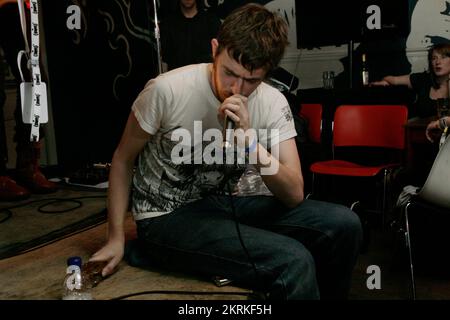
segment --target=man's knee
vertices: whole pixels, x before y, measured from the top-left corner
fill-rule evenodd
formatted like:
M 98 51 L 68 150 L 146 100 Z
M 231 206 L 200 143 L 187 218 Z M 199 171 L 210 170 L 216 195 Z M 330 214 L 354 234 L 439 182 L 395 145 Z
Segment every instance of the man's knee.
M 343 237 L 355 243 L 355 245 L 360 245 L 362 241 L 362 235 L 363 231 L 362 226 L 360 219 L 357 214 L 344 205 L 335 204 L 335 206 L 330 214 L 333 218 L 334 231 L 331 237 L 334 238 L 341 238 Z
M 316 273 L 316 268 L 315 261 L 311 253 L 304 247 L 300 245 L 294 246 L 296 247 L 288 246 L 280 248 L 276 259 L 278 263 L 274 270 L 277 275 L 276 284 L 272 289 L 273 289 L 269 294 L 269 299 L 319 299 L 319 294 Z

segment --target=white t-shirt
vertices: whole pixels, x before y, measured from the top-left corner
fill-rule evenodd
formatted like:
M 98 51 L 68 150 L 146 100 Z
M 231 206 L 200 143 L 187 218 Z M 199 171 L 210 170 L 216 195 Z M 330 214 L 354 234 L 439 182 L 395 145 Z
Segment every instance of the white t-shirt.
M 216 129 L 221 132 L 222 128 L 217 116 L 217 111 L 221 103 L 215 96 L 210 85 L 208 64 L 198 64 L 184 67 L 162 74 L 148 82 L 133 104 L 132 109 L 142 129 L 153 136 L 141 152 L 133 179 L 132 204 L 132 212 L 136 220 L 157 216 L 168 213 L 188 203 L 218 192 L 224 177 L 221 164 L 206 164 L 201 155 L 210 141 L 203 141 L 202 137 L 206 130 Z M 277 129 L 279 143 L 297 135 L 290 108 L 286 99 L 278 90 L 262 82 L 248 98 L 248 108 L 252 129 Z M 192 154 L 184 159 L 192 159 L 189 163 L 180 163 L 174 160 L 173 149 L 182 145 L 192 146 Z M 267 136 L 263 130 L 257 132 L 258 142 L 267 148 Z M 245 169 L 245 165 L 236 165 L 234 178 L 236 182 Z M 180 133 L 189 138 L 179 140 Z M 198 156 L 200 150 L 200 158 L 193 158 Z

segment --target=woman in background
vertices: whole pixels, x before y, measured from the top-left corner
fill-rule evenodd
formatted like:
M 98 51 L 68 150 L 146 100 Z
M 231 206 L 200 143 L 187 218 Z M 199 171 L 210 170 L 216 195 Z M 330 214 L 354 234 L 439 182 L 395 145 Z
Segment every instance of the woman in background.
M 448 105 L 449 93 L 449 86 L 448 82 L 450 78 L 450 43 L 437 44 L 430 48 L 428 52 L 428 62 L 429 70 L 421 73 L 413 73 L 408 75 L 392 76 L 385 76 L 381 81 L 371 82 L 372 87 L 373 86 L 405 85 L 416 92 L 417 96 L 416 100 L 410 111 L 410 118 L 416 116 L 423 118 L 431 117 L 438 115 L 437 106 L 443 103 Z
M 413 162 L 408 169 L 402 172 L 398 177 L 398 182 L 401 187 L 408 185 L 423 185 L 428 175 L 438 150 L 439 141 L 448 119 L 449 98 L 450 88 L 450 43 L 441 43 L 431 47 L 428 52 L 428 71 L 406 75 L 396 76 L 386 76 L 380 81 L 371 83 L 372 86 L 406 85 L 416 93 L 416 99 L 409 111 L 409 118 L 417 117 L 426 119 L 430 118 L 429 122 L 425 130 L 424 135 L 433 144 L 415 143 L 413 147 L 414 151 L 414 157 Z

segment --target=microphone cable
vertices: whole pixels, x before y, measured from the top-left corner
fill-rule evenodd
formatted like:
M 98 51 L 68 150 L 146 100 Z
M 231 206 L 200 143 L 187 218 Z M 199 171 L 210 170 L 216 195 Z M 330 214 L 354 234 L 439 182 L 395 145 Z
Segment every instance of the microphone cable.
M 224 179 L 227 179 L 226 185 L 228 190 L 229 200 L 231 210 L 235 224 L 236 229 L 239 241 L 246 255 L 248 260 L 252 266 L 253 272 L 254 270 L 255 283 L 258 283 L 258 280 L 260 276 L 257 270 L 255 263 L 250 254 L 243 240 L 240 228 L 236 210 L 232 192 L 230 182 L 227 178 L 228 175 L 225 168 L 225 172 Z

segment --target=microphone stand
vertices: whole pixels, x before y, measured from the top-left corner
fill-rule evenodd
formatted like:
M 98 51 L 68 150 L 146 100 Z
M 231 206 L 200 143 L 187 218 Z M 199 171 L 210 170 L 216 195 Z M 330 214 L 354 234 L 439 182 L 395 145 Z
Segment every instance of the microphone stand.
M 161 74 L 162 72 L 162 62 L 161 49 L 160 36 L 160 32 L 158 23 L 157 8 L 156 4 L 156 0 L 153 0 L 154 14 L 154 27 L 155 25 L 154 31 L 156 42 L 157 51 L 158 65 L 158 74 Z

